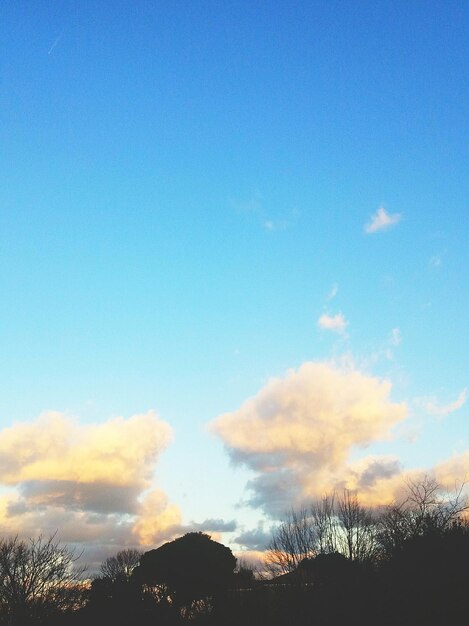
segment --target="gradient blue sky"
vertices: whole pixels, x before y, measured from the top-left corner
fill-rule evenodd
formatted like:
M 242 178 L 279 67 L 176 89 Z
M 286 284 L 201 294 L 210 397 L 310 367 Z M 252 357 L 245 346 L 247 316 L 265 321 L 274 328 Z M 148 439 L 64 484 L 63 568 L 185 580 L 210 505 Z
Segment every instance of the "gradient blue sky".
M 310 361 L 328 363 L 346 358 L 362 373 L 392 382 L 391 401 L 407 403 L 407 417 L 394 441 L 372 445 L 377 454 L 397 454 L 404 468 L 429 467 L 469 448 L 468 410 L 463 390 L 469 385 L 469 173 L 469 3 L 461 1 L 239 2 L 3 1 L 1 6 L 0 365 L 0 426 L 5 428 L 34 420 L 51 409 L 74 417 L 83 425 L 154 410 L 173 428 L 174 438 L 153 469 L 159 484 L 187 523 L 208 518 L 238 519 L 239 528 L 253 527 L 265 513 L 240 505 L 253 468 L 232 465 L 220 439 L 206 428 L 221 413 L 234 412 L 269 380 Z M 381 207 L 397 222 L 370 234 L 364 228 Z M 321 328 L 317 322 L 322 315 L 343 315 L 346 332 Z M 437 417 L 438 410 L 461 397 L 459 408 Z

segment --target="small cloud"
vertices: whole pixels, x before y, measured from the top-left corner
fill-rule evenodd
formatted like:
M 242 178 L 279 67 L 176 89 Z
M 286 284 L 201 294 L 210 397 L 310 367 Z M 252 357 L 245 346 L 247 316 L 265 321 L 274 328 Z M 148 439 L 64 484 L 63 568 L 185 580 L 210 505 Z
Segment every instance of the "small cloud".
M 234 539 L 234 542 L 246 549 L 251 550 L 264 551 L 269 543 L 272 535 L 271 529 L 265 532 L 263 524 L 261 521 L 255 529 L 244 531 Z
M 446 405 L 439 405 L 434 398 L 430 399 L 425 402 L 424 407 L 430 414 L 440 417 L 444 417 L 455 411 L 459 409 L 464 405 L 466 401 L 468 396 L 468 391 L 465 387 L 459 394 L 457 398 L 452 402 Z
M 326 301 L 330 301 L 335 298 L 339 290 L 339 287 L 337 283 L 334 283 L 331 288 L 329 292 L 326 297 Z
M 323 329 L 332 331 L 340 334 L 344 334 L 348 323 L 342 313 L 340 313 L 333 316 L 326 314 L 321 315 L 317 322 L 318 326 Z
M 376 212 L 376 213 L 371 216 L 371 220 L 365 225 L 364 229 L 367 234 L 373 234 L 380 231 L 386 230 L 395 225 L 401 220 L 401 214 L 397 213 L 393 214 L 389 214 L 384 207 L 380 207 Z
M 227 521 L 217 518 L 210 518 L 200 522 L 192 522 L 184 528 L 184 532 L 196 532 L 200 531 L 205 532 L 234 532 L 237 528 L 237 523 L 235 519 Z
M 402 469 L 400 461 L 397 458 L 384 456 L 375 458 L 371 457 L 364 459 L 360 465 L 364 466 L 363 471 L 359 475 L 359 479 L 358 483 L 360 487 L 366 489 L 376 484 L 379 480 L 392 478 L 400 473 Z

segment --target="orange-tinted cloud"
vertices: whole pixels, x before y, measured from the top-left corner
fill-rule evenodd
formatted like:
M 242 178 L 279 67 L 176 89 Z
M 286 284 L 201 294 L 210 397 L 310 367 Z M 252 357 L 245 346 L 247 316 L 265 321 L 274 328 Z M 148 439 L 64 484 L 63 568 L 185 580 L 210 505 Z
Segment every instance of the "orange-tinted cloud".
M 181 524 L 181 515 L 179 509 L 174 504 L 169 504 L 166 495 L 160 489 L 156 489 L 149 492 L 144 498 L 138 510 L 138 516 L 133 527 L 133 533 L 137 537 L 139 545 L 148 546 L 160 543 L 163 539 L 168 538 L 168 531 L 172 528 L 177 529 Z
M 250 493 L 249 505 L 260 508 L 274 518 L 282 517 L 290 507 L 309 502 L 331 491 L 347 489 L 359 492 L 362 502 L 369 505 L 388 504 L 402 495 L 407 481 L 420 479 L 424 473 L 433 475 L 442 486 L 451 488 L 469 478 L 469 452 L 458 455 L 432 468 L 403 468 L 399 458 L 392 456 L 365 455 L 352 462 L 350 457 L 373 443 L 392 438 L 393 427 L 405 420 L 407 415 L 407 405 L 391 401 L 391 382 L 358 371 L 354 366 L 339 367 L 327 362 L 307 362 L 296 370 L 289 370 L 284 377 L 271 380 L 253 397 L 247 400 L 238 410 L 220 416 L 209 426 L 223 441 L 233 461 L 246 466 L 253 471 L 254 477 L 246 484 Z M 462 395 L 454 405 L 462 403 Z
M 353 368 L 344 369 L 327 363 L 310 362 L 304 364 L 297 370 L 290 370 L 284 377 L 271 380 L 253 397 L 248 400 L 236 411 L 219 416 L 210 427 L 224 442 L 233 460 L 246 465 L 256 473 L 248 485 L 252 493 L 251 504 L 262 507 L 271 514 L 281 513 L 293 503 L 307 497 L 315 497 L 332 488 L 360 486 L 369 492 L 375 482 L 399 472 L 399 462 L 395 459 L 373 457 L 360 465 L 351 465 L 348 460 L 351 451 L 391 437 L 392 428 L 407 417 L 406 404 L 393 402 L 390 398 L 391 386 L 389 382 L 363 373 Z
M 111 544 L 115 547 L 161 539 L 171 526 L 180 523 L 180 514 L 176 506 L 167 502 L 165 494 L 153 487 L 154 473 L 159 456 L 171 441 L 171 428 L 151 411 L 127 419 L 117 417 L 98 424 L 83 424 L 60 413 L 49 412 L 30 422 L 14 424 L 0 431 L 0 483 L 6 488 L 0 501 L 0 530 L 3 534 L 14 533 L 34 534 L 52 532 L 59 529 L 62 540 L 90 544 Z
M 82 425 L 62 414 L 49 412 L 32 422 L 16 424 L 0 432 L 0 481 L 5 484 L 12 485 L 30 480 L 41 481 L 74 481 L 80 483 L 108 483 L 114 485 L 145 485 L 152 472 L 154 461 L 170 441 L 171 431 L 169 425 L 159 419 L 154 412 L 133 416 L 126 420 L 121 417 L 114 418 L 100 424 Z

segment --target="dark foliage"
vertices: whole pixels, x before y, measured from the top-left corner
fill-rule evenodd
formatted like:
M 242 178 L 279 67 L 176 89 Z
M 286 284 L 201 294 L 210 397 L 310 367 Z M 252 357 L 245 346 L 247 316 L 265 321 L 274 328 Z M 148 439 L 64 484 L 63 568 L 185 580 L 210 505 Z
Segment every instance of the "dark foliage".
M 202 533 L 190 533 L 142 555 L 121 553 L 104 561 L 101 576 L 92 581 L 85 604 L 74 601 L 74 580 L 64 575 L 72 569 L 59 570 L 64 557 L 73 566 L 73 555 L 53 541 L 36 540 L 28 544 L 15 540 L 0 542 L 1 589 L 0 624 L 21 626 L 177 626 L 377 626 L 444 626 L 466 622 L 469 587 L 469 525 L 464 516 L 466 507 L 459 490 L 454 497 L 443 497 L 433 481 L 426 479 L 418 484 L 409 484 L 409 497 L 373 516 L 359 504 L 355 494 L 346 494 L 340 499 L 328 498 L 311 512 L 291 513 L 278 534 L 275 557 L 283 572 L 267 579 L 257 579 L 248 565 L 241 562 L 235 571 L 236 559 L 229 549 Z M 42 563 L 52 582 L 43 586 L 25 604 L 17 593 L 19 580 L 26 581 L 35 564 L 28 549 L 47 558 Z M 26 576 L 11 584 L 13 570 Z M 290 550 L 283 562 L 281 549 Z M 48 557 L 55 568 L 47 566 Z
M 231 584 L 234 570 L 236 566 L 236 560 L 230 549 L 217 542 L 213 541 L 208 535 L 201 533 L 188 533 L 182 537 L 166 544 L 157 549 L 144 553 L 134 573 L 136 579 L 141 583 L 151 587 L 158 587 L 164 589 L 172 602 L 180 606 L 190 606 L 194 600 L 201 600 L 213 596 Z

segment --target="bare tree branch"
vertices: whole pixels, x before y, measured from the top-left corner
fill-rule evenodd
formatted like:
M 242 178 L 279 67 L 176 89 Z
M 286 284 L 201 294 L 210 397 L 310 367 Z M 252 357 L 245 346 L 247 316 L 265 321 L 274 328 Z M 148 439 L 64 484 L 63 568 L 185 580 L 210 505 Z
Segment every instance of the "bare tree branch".
M 22 541 L 17 537 L 0 540 L 0 604 L 6 614 L 10 616 L 10 624 L 26 625 L 30 619 L 40 620 L 59 611 L 75 608 L 79 602 L 83 589 L 82 580 L 85 567 L 76 567 L 76 561 L 82 554 L 76 554 L 74 550 L 60 544 L 55 535 L 45 538 L 41 536 Z

